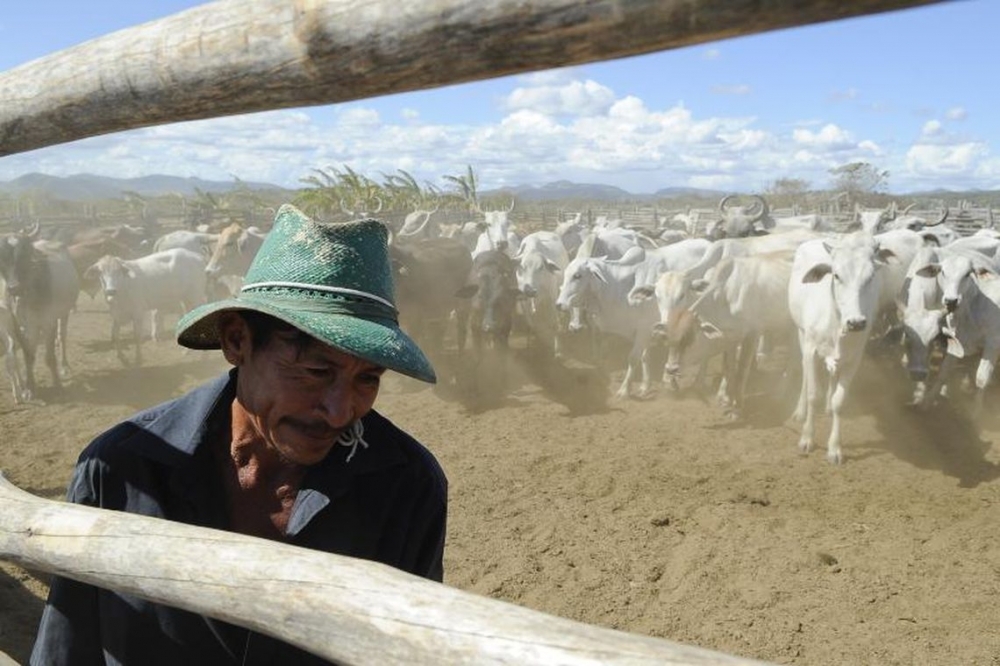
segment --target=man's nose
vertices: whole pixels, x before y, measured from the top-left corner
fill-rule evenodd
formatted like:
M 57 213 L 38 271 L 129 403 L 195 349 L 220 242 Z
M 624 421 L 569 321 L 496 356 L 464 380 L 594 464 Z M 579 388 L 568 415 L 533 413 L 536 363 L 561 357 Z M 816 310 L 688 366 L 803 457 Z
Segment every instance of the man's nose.
M 324 419 L 331 427 L 342 428 L 355 420 L 355 409 L 354 392 L 349 382 L 344 379 L 338 379 L 323 389 L 319 407 Z

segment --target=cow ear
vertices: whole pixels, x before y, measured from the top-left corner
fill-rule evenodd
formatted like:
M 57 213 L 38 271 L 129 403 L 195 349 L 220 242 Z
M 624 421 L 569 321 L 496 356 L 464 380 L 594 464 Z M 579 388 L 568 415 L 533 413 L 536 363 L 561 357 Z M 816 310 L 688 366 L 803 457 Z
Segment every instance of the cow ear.
M 876 251 L 876 261 L 881 264 L 889 264 L 891 259 L 893 262 L 898 262 L 897 256 L 890 248 L 880 248 Z
M 561 270 L 558 264 L 550 260 L 546 259 L 544 265 L 546 270 L 552 273 L 557 273 Z
M 717 340 L 723 337 L 722 331 L 715 325 L 709 322 L 702 321 L 700 324 L 700 329 L 707 338 L 711 340 Z
M 997 273 L 990 269 L 986 267 L 979 267 L 975 269 L 976 277 L 980 279 L 991 279 L 997 277 Z
M 819 281 L 828 274 L 832 273 L 832 265 L 825 263 L 821 263 L 813 267 L 803 276 L 802 281 L 804 283 L 814 283 Z
M 99 274 L 99 269 L 95 263 L 86 269 L 82 276 L 86 280 L 94 280 L 98 278 Z
M 607 285 L 607 279 L 602 273 L 598 267 L 594 266 L 590 266 L 590 272 L 599 280 L 603 283 Z
M 137 275 L 135 269 L 131 266 L 125 266 L 125 272 L 129 279 L 135 279 Z
M 655 287 L 652 285 L 643 285 L 633 288 L 630 296 L 633 297 L 637 300 L 642 301 L 647 300 L 655 294 Z
M 474 296 L 478 291 L 479 288 L 477 284 L 465 285 L 467 286 L 462 287 L 455 292 L 455 296 L 459 298 L 470 298 Z
M 926 278 L 934 278 L 938 276 L 941 271 L 941 267 L 940 264 L 929 264 L 922 267 L 915 272 L 915 275 Z
M 700 293 L 705 291 L 709 285 L 708 281 L 702 278 L 692 280 L 691 286 L 693 290 Z

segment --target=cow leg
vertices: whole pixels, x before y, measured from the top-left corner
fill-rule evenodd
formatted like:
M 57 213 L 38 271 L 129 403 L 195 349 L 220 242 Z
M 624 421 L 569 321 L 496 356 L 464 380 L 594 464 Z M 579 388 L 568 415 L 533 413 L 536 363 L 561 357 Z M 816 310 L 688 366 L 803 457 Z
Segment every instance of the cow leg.
M 135 367 L 141 367 L 142 363 L 141 350 L 143 339 L 141 332 L 142 327 L 141 320 L 137 319 L 133 323 L 133 335 L 135 347 Z
M 975 378 L 976 391 L 972 416 L 977 425 L 982 412 L 985 391 L 990 382 L 994 372 L 997 358 L 1000 353 L 1000 349 L 985 350 L 979 362 Z
M 759 347 L 759 343 L 762 338 L 756 332 L 746 335 L 739 347 L 735 372 L 735 383 L 736 391 L 729 412 L 730 418 L 738 418 L 744 410 L 749 381 L 756 364 Z
M 59 366 L 59 374 L 62 379 L 68 379 L 71 374 L 68 361 L 67 343 L 68 337 L 68 313 L 64 316 L 59 318 L 58 323 L 58 333 L 57 337 L 59 345 L 60 358 L 61 362 Z
M 154 342 L 160 340 L 160 329 L 162 322 L 162 316 L 160 310 L 156 309 L 151 311 L 150 319 L 151 325 L 151 338 Z
M 58 333 L 58 323 L 55 324 L 51 331 L 46 332 L 45 351 L 46 364 L 48 365 L 52 376 L 53 385 L 55 389 L 61 389 L 62 386 L 58 364 L 58 357 L 56 348 Z
M 34 396 L 36 389 L 36 384 L 34 372 L 34 367 L 36 355 L 36 345 L 35 340 L 38 338 L 26 332 L 24 336 L 24 342 L 22 346 L 22 352 L 25 362 L 25 387 L 23 392 L 24 400 L 31 400 Z
M 804 407 L 802 431 L 798 445 L 800 452 L 808 453 L 813 445 L 815 426 L 815 416 L 818 403 L 817 368 L 814 348 L 810 346 L 803 346 L 803 385 L 800 400 Z
M 113 347 L 119 360 L 123 365 L 127 366 L 128 364 L 122 349 L 120 331 L 121 324 L 118 320 L 113 318 L 111 328 L 110 336 Z
M 644 397 L 648 396 L 650 388 L 650 374 L 649 351 L 648 344 L 644 344 L 641 350 L 640 356 L 641 370 L 641 382 L 639 392 L 639 397 Z
M 16 344 L 12 336 L 8 335 L 6 343 L 5 362 L 5 368 L 11 384 L 13 399 L 15 404 L 19 404 L 23 403 L 22 384 L 18 365 Z
M 833 464 L 842 464 L 843 456 L 841 448 L 841 412 L 846 399 L 848 389 L 860 363 L 860 358 L 836 374 L 836 379 L 829 398 L 832 416 L 832 423 L 827 445 L 827 460 Z
M 937 373 L 929 389 L 923 397 L 920 407 L 925 410 L 931 407 L 941 394 L 943 388 L 953 372 L 958 361 L 957 357 L 950 354 L 945 354 Z
M 633 371 L 633 365 L 631 355 L 628 361 L 625 375 L 623 381 L 615 394 L 616 398 L 623 399 L 628 397 L 629 393 L 629 386 L 631 382 Z

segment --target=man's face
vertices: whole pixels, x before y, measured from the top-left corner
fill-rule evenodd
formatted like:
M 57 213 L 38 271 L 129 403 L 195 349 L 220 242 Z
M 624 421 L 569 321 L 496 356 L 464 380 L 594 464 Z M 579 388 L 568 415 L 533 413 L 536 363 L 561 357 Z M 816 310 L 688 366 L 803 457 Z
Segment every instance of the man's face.
M 237 383 L 237 401 L 247 415 L 249 436 L 261 438 L 289 461 L 303 465 L 316 464 L 327 455 L 345 429 L 370 411 L 378 394 L 381 377 L 385 369 L 314 340 L 302 348 L 293 343 L 293 334 L 277 330 L 264 348 L 254 347 L 249 330 L 241 317 L 232 315 L 223 325 L 222 345 L 228 361 L 239 367 Z M 234 437 L 240 437 L 234 423 Z

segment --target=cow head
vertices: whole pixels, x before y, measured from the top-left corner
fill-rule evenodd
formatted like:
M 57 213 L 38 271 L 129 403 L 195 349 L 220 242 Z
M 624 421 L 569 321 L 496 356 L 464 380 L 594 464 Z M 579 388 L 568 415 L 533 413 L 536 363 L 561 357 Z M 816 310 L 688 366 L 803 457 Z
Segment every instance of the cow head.
M 719 219 L 709 222 L 706 228 L 706 236 L 713 240 L 751 236 L 764 230 L 756 225 L 760 224 L 764 228 L 774 225 L 770 215 L 769 207 L 765 199 L 758 195 L 753 195 L 755 202 L 747 207 L 730 204 L 735 195 L 726 195 L 720 202 L 718 207 Z

